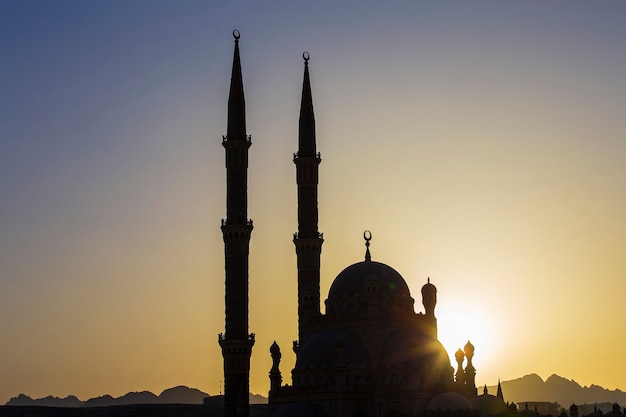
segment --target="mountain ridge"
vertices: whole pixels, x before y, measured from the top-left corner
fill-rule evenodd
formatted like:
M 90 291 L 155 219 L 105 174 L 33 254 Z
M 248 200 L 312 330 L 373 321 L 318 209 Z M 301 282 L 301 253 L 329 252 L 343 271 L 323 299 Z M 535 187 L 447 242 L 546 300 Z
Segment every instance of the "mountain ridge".
M 626 406 L 626 393 L 618 389 L 610 390 L 594 384 L 587 386 L 582 386 L 574 380 L 568 379 L 555 374 L 550 375 L 545 381 L 537 374 L 533 373 L 508 381 L 501 381 L 502 389 L 505 401 L 515 403 L 519 405 L 526 402 L 556 402 L 566 409 L 572 404 L 583 404 L 616 403 Z M 496 393 L 497 386 L 488 386 L 489 393 Z M 479 388 L 479 394 L 483 390 Z
M 123 405 L 156 404 L 203 404 L 207 398 L 219 400 L 219 396 L 212 396 L 195 388 L 191 388 L 181 385 L 163 390 L 158 396 L 149 391 L 130 392 L 118 397 L 112 397 L 109 393 L 83 401 L 72 395 L 62 398 L 51 396 L 47 396 L 42 398 L 34 399 L 24 394 L 20 394 L 16 397 L 11 398 L 4 406 L 31 406 L 54 407 L 76 408 L 85 407 L 103 407 Z M 259 394 L 250 393 L 250 404 L 264 404 L 268 402 L 267 397 Z
M 24 394 L 20 394 L 16 397 L 11 398 L 5 405 L 10 406 L 36 406 L 59 407 L 103 407 L 117 405 L 150 404 L 202 404 L 205 398 L 209 398 L 211 396 L 195 388 L 190 388 L 182 385 L 163 390 L 158 396 L 149 391 L 130 392 L 118 397 L 112 397 L 109 393 L 83 401 L 79 400 L 76 396 L 72 395 L 62 398 L 50 396 L 34 399 Z
M 504 397 L 505 401 L 518 404 L 518 408 L 525 403 L 548 402 L 558 403 L 562 407 L 567 408 L 574 403 L 578 405 L 587 404 L 598 404 L 617 403 L 626 407 L 626 393 L 618 389 L 610 390 L 594 384 L 587 386 L 582 386 L 575 381 L 553 374 L 544 381 L 538 374 L 532 373 L 515 379 L 501 382 Z M 190 388 L 182 385 L 163 390 L 158 396 L 149 391 L 130 392 L 116 398 L 108 394 L 82 401 L 72 394 L 62 398 L 50 396 L 34 399 L 24 393 L 12 398 L 4 405 L 11 406 L 85 407 L 103 407 L 117 405 L 146 404 L 203 404 L 206 399 L 212 396 L 195 388 Z M 260 404 L 267 403 L 267 396 L 250 393 L 250 404 Z M 487 386 L 489 393 L 495 394 L 497 386 Z M 479 386 L 478 391 L 482 394 L 483 388 Z

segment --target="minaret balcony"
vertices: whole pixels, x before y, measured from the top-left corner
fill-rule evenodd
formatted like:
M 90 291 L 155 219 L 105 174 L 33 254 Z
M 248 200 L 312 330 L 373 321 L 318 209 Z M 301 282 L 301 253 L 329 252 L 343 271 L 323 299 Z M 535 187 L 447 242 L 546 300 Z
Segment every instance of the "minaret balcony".
M 300 233 L 296 232 L 294 233 L 293 234 L 293 239 L 294 241 L 300 239 L 299 234 Z M 319 232 L 317 232 L 317 239 L 319 239 L 323 240 L 323 233 Z
M 218 336 L 218 342 L 223 342 L 227 340 L 236 340 L 240 340 L 238 339 L 231 339 L 229 338 L 227 339 L 227 336 L 223 333 L 219 333 Z M 250 333 L 247 337 L 246 341 L 254 343 L 255 341 L 255 333 Z
M 246 135 L 245 140 L 245 142 L 251 143 L 251 135 Z M 227 135 L 223 135 L 223 143 L 228 142 L 229 140 Z
M 298 152 L 297 152 L 293 154 L 293 157 L 294 161 L 301 158 L 311 158 L 309 157 L 300 157 Z M 320 160 L 321 160 L 321 153 L 319 152 L 315 155 L 315 159 Z M 225 136 L 224 137 L 225 139 Z
M 229 221 L 228 219 L 221 219 L 221 226 L 223 227 L 228 226 L 241 225 L 238 223 L 233 223 L 233 220 Z M 246 220 L 244 225 L 247 227 L 253 227 L 253 220 L 249 219 L 247 220 Z

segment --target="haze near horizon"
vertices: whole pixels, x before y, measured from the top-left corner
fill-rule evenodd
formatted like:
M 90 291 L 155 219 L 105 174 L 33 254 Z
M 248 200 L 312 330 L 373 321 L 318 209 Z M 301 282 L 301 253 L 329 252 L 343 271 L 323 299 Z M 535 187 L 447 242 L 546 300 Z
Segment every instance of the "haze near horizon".
M 363 230 L 372 230 L 371 258 L 394 267 L 408 282 L 418 311 L 422 309 L 419 291 L 428 278 L 437 286 L 439 337 L 450 355 L 469 339 L 476 347 L 477 386 L 533 373 L 546 377 L 555 373 L 579 382 L 626 390 L 622 301 L 626 288 L 626 130 L 623 117 L 626 106 L 626 4 L 575 1 L 542 3 L 450 2 L 341 3 L 241 2 L 236 5 L 195 1 L 71 2 L 11 1 L 0 3 L 2 74 L 0 78 L 0 307 L 2 343 L 0 347 L 0 404 L 17 394 L 89 397 L 187 385 L 217 395 L 223 364 L 216 335 L 224 330 L 224 268 L 220 219 L 225 217 L 225 169 L 221 135 L 226 134 L 226 107 L 232 60 L 232 29 L 240 30 L 248 132 L 251 136 L 248 216 L 254 220 L 250 262 L 250 331 L 256 333 L 251 372 L 251 392 L 268 393 L 269 345 L 276 339 L 283 351 L 282 375 L 288 382 L 294 356 L 289 347 L 297 335 L 295 254 L 291 237 L 297 227 L 295 171 L 291 154 L 296 150 L 303 50 L 309 51 L 320 166 L 320 227 L 325 239 L 322 254 L 322 300 L 337 273 L 364 257 Z

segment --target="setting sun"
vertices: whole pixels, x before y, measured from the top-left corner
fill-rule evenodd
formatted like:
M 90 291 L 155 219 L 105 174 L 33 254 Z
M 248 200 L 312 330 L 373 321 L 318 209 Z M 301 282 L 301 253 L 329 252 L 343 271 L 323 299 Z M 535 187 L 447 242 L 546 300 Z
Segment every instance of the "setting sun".
M 498 352 L 493 348 L 498 336 L 493 333 L 494 329 L 491 323 L 493 318 L 481 311 L 478 306 L 457 300 L 438 304 L 437 314 L 438 328 L 438 337 L 450 356 L 452 365 L 456 368 L 455 353 L 460 347 L 461 351 L 469 340 L 475 348 L 474 364 L 479 371 L 484 369 L 493 362 L 497 363 L 497 359 L 491 357 Z M 483 381 L 491 384 L 495 381 Z

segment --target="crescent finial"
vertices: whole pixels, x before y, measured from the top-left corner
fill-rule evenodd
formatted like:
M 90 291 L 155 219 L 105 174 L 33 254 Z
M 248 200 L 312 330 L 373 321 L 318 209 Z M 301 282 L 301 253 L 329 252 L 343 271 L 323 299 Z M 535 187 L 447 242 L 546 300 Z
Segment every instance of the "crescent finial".
M 310 56 L 308 52 L 309 51 L 304 51 L 302 55 L 305 62 L 305 63 L 309 63 L 308 62 L 310 58 Z
M 370 242 L 371 238 L 372 240 L 372 236 L 371 231 L 367 230 L 363 232 L 363 237 L 366 243 L 365 242 L 366 250 L 365 258 L 366 262 L 371 260 L 371 255 L 369 250 Z
M 239 40 L 240 38 L 240 32 L 236 29 L 234 29 L 232 33 L 235 40 Z

